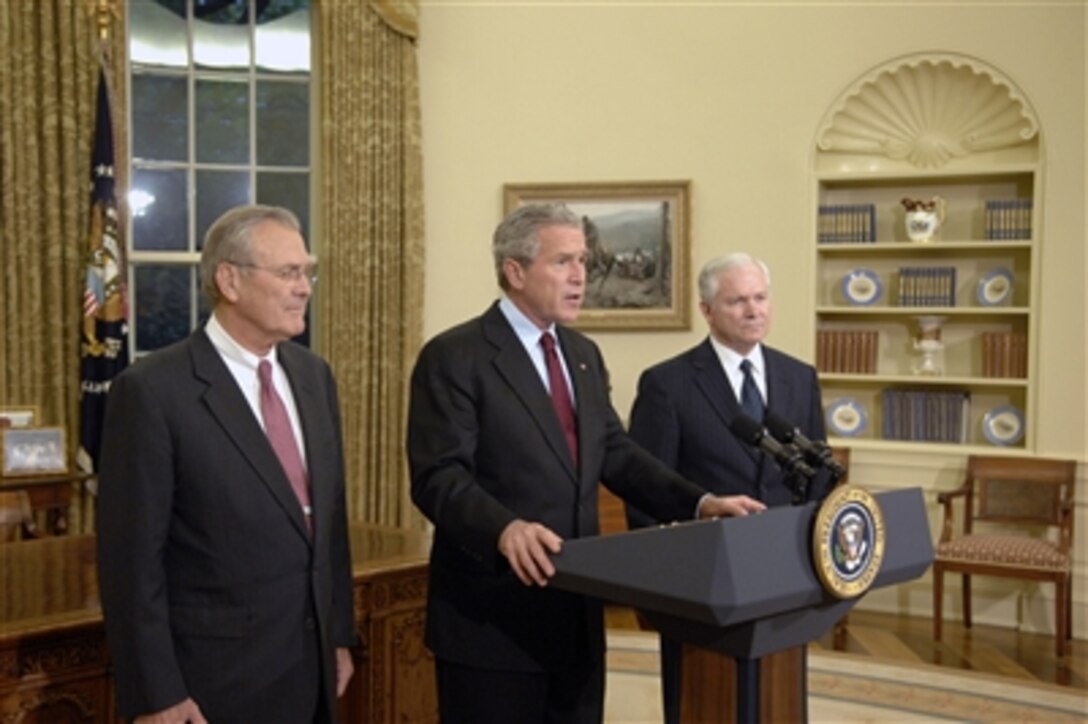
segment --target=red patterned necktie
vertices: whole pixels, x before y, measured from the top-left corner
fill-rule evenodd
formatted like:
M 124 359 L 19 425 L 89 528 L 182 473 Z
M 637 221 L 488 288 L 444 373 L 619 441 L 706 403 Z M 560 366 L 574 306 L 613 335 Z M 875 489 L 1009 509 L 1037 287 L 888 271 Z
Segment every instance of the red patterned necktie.
M 541 336 L 540 342 L 544 350 L 549 382 L 551 401 L 558 417 L 576 468 L 578 463 L 578 445 L 576 419 L 571 395 L 561 368 L 555 346 L 555 341 L 551 333 L 546 333 Z
M 312 533 L 312 518 L 307 473 L 305 469 L 284 403 L 276 391 L 272 381 L 272 366 L 267 360 L 262 360 L 258 366 L 258 374 L 260 382 L 260 406 L 266 434 L 287 476 L 303 510 L 308 528 Z

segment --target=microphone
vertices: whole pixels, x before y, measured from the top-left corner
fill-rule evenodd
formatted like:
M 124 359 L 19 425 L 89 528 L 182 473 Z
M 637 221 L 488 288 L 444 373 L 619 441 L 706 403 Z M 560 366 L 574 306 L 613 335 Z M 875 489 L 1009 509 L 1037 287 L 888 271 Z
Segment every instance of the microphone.
M 766 427 L 777 440 L 784 444 L 795 446 L 803 452 L 806 459 L 813 465 L 827 467 L 836 478 L 841 478 L 846 474 L 846 470 L 839 462 L 834 459 L 831 449 L 826 443 L 808 439 L 797 426 L 770 410 L 767 410 L 764 420 Z
M 770 454 L 786 472 L 808 478 L 815 476 L 815 470 L 804 462 L 802 454 L 792 446 L 781 444 L 767 433 L 763 426 L 747 415 L 739 414 L 730 422 L 730 430 L 741 440 Z

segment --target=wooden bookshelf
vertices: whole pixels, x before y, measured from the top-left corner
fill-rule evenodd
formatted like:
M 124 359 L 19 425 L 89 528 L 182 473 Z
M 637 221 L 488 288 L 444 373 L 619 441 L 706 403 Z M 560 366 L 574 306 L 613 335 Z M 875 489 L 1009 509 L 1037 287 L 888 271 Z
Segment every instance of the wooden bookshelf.
M 1043 199 L 1041 146 L 1036 117 L 1019 90 L 997 70 L 967 56 L 937 53 L 903 57 L 865 74 L 832 103 L 821 124 L 815 156 L 812 241 L 816 274 L 815 324 L 817 361 L 832 444 L 895 449 L 919 445 L 950 446 L 988 451 L 1032 449 L 1036 380 L 1039 250 L 1044 238 L 1038 212 Z M 959 442 L 889 439 L 889 431 L 917 424 L 918 417 L 898 419 L 908 391 L 915 404 L 952 407 L 950 394 L 964 394 Z M 937 234 L 923 242 L 909 238 L 905 213 L 912 200 L 941 198 L 945 214 Z M 942 437 L 953 415 L 935 415 L 941 426 L 919 436 Z M 924 317 L 936 318 L 937 331 L 923 335 Z M 941 123 L 954 115 L 960 125 Z

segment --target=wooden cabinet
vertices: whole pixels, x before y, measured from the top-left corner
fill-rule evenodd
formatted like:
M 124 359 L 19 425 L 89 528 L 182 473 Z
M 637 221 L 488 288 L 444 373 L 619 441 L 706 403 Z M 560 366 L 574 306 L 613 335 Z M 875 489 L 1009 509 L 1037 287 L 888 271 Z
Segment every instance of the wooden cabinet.
M 0 492 L 26 490 L 32 510 L 45 516 L 44 532 L 55 535 L 64 535 L 69 529 L 68 513 L 76 486 L 82 486 L 94 479 L 93 475 L 80 473 L 15 476 L 10 477 L 0 476 Z
M 18 648 L 0 645 L 0 721 L 24 724 L 73 724 L 87 722 L 103 723 L 114 721 L 111 681 L 108 675 L 108 657 L 100 625 L 78 624 L 34 633 Z
M 1015 452 L 1033 448 L 1032 418 L 1035 404 L 1039 258 L 1043 237 L 1040 221 L 1042 162 L 1037 121 L 1023 94 L 999 72 L 976 59 L 954 54 L 926 54 L 897 59 L 866 74 L 833 103 L 821 125 L 815 158 L 814 215 L 816 354 L 831 444 L 863 448 L 928 445 Z M 942 218 L 937 234 L 908 233 L 907 207 L 919 201 L 931 202 Z
M 94 535 L 43 538 L 0 546 L 0 721 L 27 724 L 104 724 L 117 721 L 109 657 L 98 599 Z M 351 534 L 354 568 L 355 610 L 361 646 L 352 683 L 340 703 L 341 722 L 437 721 L 437 699 L 432 655 L 423 647 L 423 625 L 426 600 L 429 535 L 364 525 L 354 525 Z
M 425 556 L 430 547 L 421 545 L 424 537 L 416 535 L 412 538 L 421 541 L 410 548 L 383 552 L 380 558 L 369 562 L 355 554 L 357 569 L 354 592 L 356 617 L 360 645 L 355 659 L 356 674 L 342 702 L 339 719 L 346 724 L 358 722 L 438 722 L 438 713 L 433 654 L 424 646 L 424 629 L 428 570 Z
M 94 723 L 113 722 L 113 697 L 109 672 L 109 658 L 99 609 L 94 536 L 46 537 L 0 545 L 0 722 Z

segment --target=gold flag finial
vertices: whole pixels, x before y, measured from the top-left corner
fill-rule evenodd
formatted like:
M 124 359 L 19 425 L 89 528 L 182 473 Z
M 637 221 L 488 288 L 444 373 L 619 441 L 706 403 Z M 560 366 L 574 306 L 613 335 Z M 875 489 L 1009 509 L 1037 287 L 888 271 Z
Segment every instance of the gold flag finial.
M 110 36 L 110 29 L 112 22 L 111 16 L 117 12 L 117 8 L 113 4 L 112 0 L 94 0 L 95 6 L 95 17 L 100 40 L 104 42 L 109 40 Z

